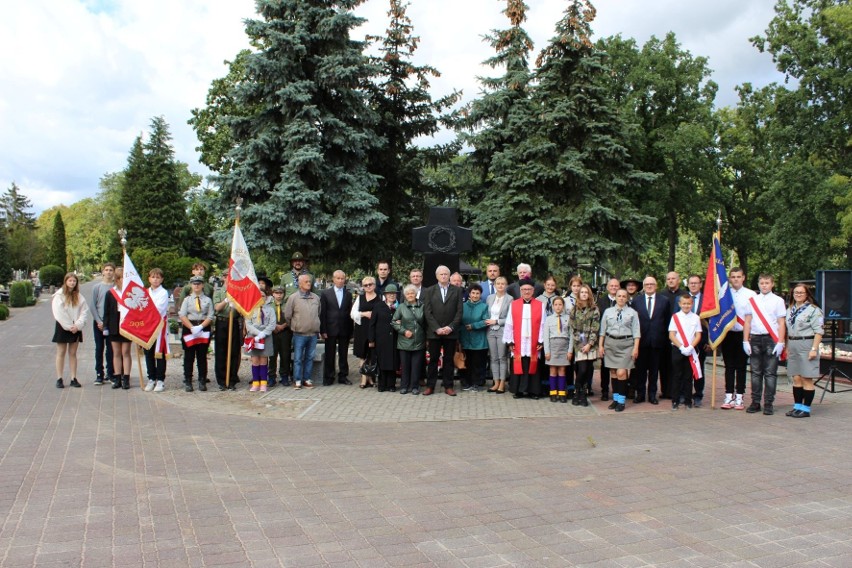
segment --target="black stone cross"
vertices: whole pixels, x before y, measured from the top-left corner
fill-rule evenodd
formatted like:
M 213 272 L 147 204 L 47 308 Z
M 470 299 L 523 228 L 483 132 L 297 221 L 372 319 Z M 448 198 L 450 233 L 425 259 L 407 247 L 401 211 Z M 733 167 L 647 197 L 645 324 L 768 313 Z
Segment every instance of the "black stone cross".
M 414 251 L 424 253 L 423 286 L 427 287 L 436 283 L 435 271 L 439 265 L 446 265 L 452 273 L 459 271 L 459 259 L 460 253 L 472 250 L 472 233 L 471 229 L 458 226 L 457 209 L 450 207 L 430 207 L 428 225 L 412 229 L 412 246 Z

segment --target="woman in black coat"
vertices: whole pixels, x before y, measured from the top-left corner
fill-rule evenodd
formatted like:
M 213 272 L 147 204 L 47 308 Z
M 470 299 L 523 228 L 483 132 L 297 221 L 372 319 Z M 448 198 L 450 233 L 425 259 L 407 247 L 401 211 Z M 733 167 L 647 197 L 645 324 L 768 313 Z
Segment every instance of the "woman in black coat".
M 389 284 L 384 291 L 385 300 L 375 303 L 369 326 L 369 347 L 375 349 L 378 372 L 378 392 L 390 391 L 394 392 L 396 388 L 396 372 L 399 367 L 399 355 L 396 347 L 397 335 L 391 324 L 396 307 L 397 287 L 393 284 Z

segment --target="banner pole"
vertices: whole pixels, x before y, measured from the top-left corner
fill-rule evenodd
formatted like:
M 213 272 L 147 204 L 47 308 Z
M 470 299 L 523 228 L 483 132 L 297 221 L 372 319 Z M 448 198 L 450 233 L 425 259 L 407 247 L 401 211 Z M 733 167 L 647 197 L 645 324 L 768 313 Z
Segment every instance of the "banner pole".
M 226 372 L 226 388 L 230 388 L 230 372 L 232 353 L 233 341 L 232 343 L 234 314 L 229 305 L 229 311 L 227 349 Z
M 714 347 L 713 352 L 713 367 L 711 385 L 711 409 L 715 410 L 716 386 L 717 364 L 717 351 Z

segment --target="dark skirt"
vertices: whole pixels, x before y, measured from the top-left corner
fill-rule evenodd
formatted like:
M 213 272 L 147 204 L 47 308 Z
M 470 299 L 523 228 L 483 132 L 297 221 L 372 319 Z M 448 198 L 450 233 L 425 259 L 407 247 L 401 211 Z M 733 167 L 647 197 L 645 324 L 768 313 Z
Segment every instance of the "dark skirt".
M 130 341 L 129 339 L 119 334 L 111 334 L 108 336 L 110 342 L 127 343 L 131 342 Z
M 75 343 L 82 342 L 82 331 L 78 331 L 77 333 L 73 333 L 62 328 L 58 322 L 56 322 L 54 336 L 53 334 L 52 342 L 57 343 Z

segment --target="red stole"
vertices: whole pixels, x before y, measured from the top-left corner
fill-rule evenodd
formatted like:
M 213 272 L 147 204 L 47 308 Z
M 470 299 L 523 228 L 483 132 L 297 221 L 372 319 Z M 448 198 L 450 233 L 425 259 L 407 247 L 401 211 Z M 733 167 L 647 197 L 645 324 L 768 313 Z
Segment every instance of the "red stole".
M 513 352 L 514 356 L 513 367 L 513 373 L 519 375 L 523 373 L 521 363 L 521 333 L 523 317 L 522 318 L 524 302 L 523 299 L 514 300 L 511 306 L 513 333 Z M 538 359 L 537 347 L 540 340 L 539 334 L 543 317 L 544 309 L 544 304 L 536 299 L 530 301 L 531 311 L 531 353 L 529 369 L 529 375 L 536 374 Z

